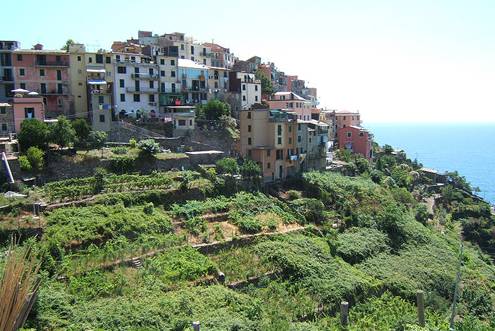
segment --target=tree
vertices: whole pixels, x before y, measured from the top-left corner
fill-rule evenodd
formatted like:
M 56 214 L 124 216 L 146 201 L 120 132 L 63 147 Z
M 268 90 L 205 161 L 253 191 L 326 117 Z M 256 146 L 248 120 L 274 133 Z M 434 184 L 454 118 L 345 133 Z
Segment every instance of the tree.
M 69 51 L 69 47 L 75 44 L 75 41 L 72 39 L 68 39 L 65 44 L 61 49 L 62 50 Z
M 237 163 L 236 159 L 227 157 L 221 159 L 216 162 L 216 168 L 218 173 L 223 174 L 227 174 L 234 175 L 239 173 L 239 167 Z
M 138 146 L 142 155 L 148 157 L 156 154 L 161 151 L 160 150 L 160 144 L 156 143 L 154 139 L 147 139 L 139 141 Z
M 261 85 L 262 93 L 266 95 L 270 95 L 274 93 L 274 91 L 271 79 L 268 77 L 267 76 L 265 73 L 258 69 L 256 72 L 256 78 L 260 80 L 261 81 Z
M 95 149 L 102 149 L 104 146 L 107 138 L 107 134 L 105 132 L 101 131 L 91 131 L 88 137 L 88 143 L 90 148 Z
M 50 132 L 47 124 L 43 122 L 36 119 L 26 119 L 21 124 L 21 129 L 18 135 L 18 139 L 22 150 L 26 151 L 32 146 L 38 147 L 42 149 L 45 149 L 48 143 L 49 136 Z
M 52 127 L 51 132 L 51 141 L 61 147 L 67 146 L 75 142 L 76 138 L 76 132 L 70 122 L 63 116 L 59 116 L 56 124 Z
M 208 120 L 219 120 L 223 116 L 231 116 L 231 111 L 230 106 L 226 103 L 217 99 L 213 99 L 209 101 L 208 100 L 207 104 L 199 106 L 196 110 L 196 114 L 198 118 L 204 118 Z
M 28 161 L 29 161 L 31 168 L 35 171 L 40 171 L 43 169 L 44 163 L 44 152 L 40 149 L 36 147 L 32 146 L 27 150 L 26 155 Z
M 76 142 L 77 142 L 79 146 L 85 146 L 87 143 L 88 138 L 91 131 L 91 128 L 88 123 L 85 119 L 77 119 L 71 122 L 72 126 L 76 134 Z
M 240 168 L 240 172 L 243 177 L 246 178 L 250 178 L 250 179 L 259 177 L 261 173 L 261 168 L 255 161 L 248 159 L 243 162 L 243 163 Z

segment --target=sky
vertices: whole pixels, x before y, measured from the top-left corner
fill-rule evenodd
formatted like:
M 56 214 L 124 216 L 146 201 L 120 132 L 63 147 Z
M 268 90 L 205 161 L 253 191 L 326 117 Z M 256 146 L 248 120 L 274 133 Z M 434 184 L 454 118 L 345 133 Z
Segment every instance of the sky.
M 296 74 L 318 90 L 321 106 L 330 109 L 360 110 L 364 122 L 425 122 L 434 123 L 457 122 L 495 122 L 495 0 L 411 0 L 351 0 L 265 1 L 205 0 L 171 1 L 163 0 L 129 1 L 125 0 L 43 1 L 16 0 L 2 3 L 1 39 L 20 40 L 22 48 L 29 48 L 39 42 L 47 48 L 60 48 L 69 37 L 91 47 L 110 49 L 112 41 L 137 37 L 137 30 L 147 30 L 159 34 L 178 31 L 202 41 L 213 41 L 231 49 L 241 60 L 258 54 L 265 62 L 270 61 L 287 74 Z

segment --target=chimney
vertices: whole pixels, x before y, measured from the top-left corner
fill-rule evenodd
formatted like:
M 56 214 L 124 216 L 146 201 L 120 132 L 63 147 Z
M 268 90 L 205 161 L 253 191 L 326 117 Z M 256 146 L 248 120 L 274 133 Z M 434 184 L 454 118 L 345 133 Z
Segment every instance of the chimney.
M 36 43 L 33 47 L 34 50 L 43 50 L 43 45 L 38 43 L 37 45 Z

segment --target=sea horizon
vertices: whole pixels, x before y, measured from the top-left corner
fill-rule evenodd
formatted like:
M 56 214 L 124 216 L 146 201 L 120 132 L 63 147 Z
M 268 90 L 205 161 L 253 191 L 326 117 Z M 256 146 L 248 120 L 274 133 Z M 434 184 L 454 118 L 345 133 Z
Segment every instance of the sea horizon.
M 435 169 L 439 171 L 458 171 L 460 175 L 465 176 L 472 186 L 480 189 L 479 195 L 491 204 L 495 204 L 495 189 L 492 185 L 495 181 L 495 135 L 495 123 L 482 123 L 478 122 L 468 123 L 453 122 L 449 123 L 416 123 L 368 122 L 363 125 L 374 133 L 374 140 L 381 145 L 388 144 L 395 148 L 404 150 L 410 159 L 416 159 L 426 167 Z

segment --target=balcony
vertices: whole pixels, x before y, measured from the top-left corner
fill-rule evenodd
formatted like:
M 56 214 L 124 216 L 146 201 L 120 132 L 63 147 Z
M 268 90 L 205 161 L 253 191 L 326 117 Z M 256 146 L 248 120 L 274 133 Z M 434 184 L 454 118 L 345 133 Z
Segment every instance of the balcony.
M 2 76 L 4 77 L 0 77 L 0 81 L 5 82 L 13 82 L 13 77 L 11 76 Z
M 69 93 L 67 89 L 63 89 L 61 90 L 54 90 L 40 91 L 39 94 L 46 96 L 66 95 L 69 95 Z
M 154 89 L 148 88 L 141 88 L 137 89 L 134 87 L 127 87 L 126 90 L 126 92 L 131 93 L 151 94 L 158 94 L 158 88 L 152 88 Z
M 159 75 L 157 74 L 150 75 L 149 73 L 134 73 L 130 76 L 134 79 L 152 80 L 157 80 L 159 79 Z
M 105 88 L 101 89 L 90 89 L 89 92 L 90 94 L 95 95 L 101 95 L 110 94 L 112 93 L 111 89 Z
M 68 61 L 37 61 L 36 64 L 36 66 L 41 67 L 69 67 L 69 65 Z

